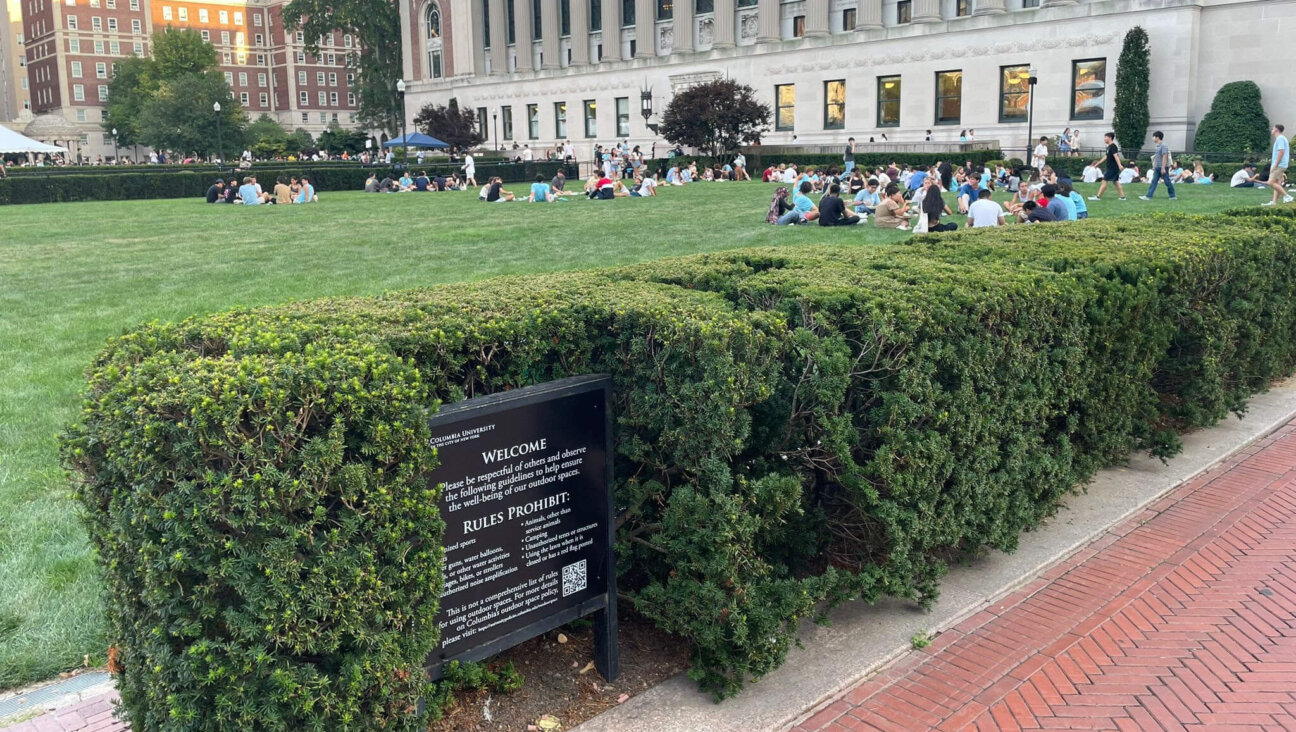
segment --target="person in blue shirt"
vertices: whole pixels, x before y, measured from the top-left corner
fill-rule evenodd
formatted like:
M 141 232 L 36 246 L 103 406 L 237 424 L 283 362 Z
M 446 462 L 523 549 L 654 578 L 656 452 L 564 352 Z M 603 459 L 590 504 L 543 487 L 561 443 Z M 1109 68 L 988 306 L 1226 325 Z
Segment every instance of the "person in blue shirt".
M 1284 188 L 1287 170 L 1290 163 L 1290 144 L 1285 135 L 1285 127 L 1281 124 L 1275 124 L 1271 130 L 1274 140 L 1268 184 L 1274 191 L 1272 200 L 1262 205 L 1272 206 L 1277 204 L 1281 194 L 1284 204 L 1293 202 L 1293 196 L 1286 194 Z
M 251 177 L 245 177 L 238 191 L 239 198 L 244 205 L 259 205 L 267 202 L 270 197 L 268 193 L 263 193 L 256 184 L 255 178 Z
M 923 185 L 923 181 L 930 175 L 925 169 L 919 169 L 914 172 L 910 178 L 908 185 L 908 190 L 913 191 L 921 189 Z
M 555 199 L 550 187 L 545 181 L 543 175 L 537 175 L 535 182 L 532 184 L 528 201 L 533 203 L 538 202 L 551 202 Z
M 978 200 L 980 190 L 979 179 L 975 176 L 969 176 L 966 181 L 958 190 L 958 209 L 960 213 L 966 213 L 972 203 Z
M 300 183 L 300 191 L 297 198 L 293 203 L 311 203 L 318 202 L 318 198 L 316 194 L 315 190 L 306 176 L 302 176 Z
M 859 191 L 854 198 L 854 209 L 856 213 L 873 214 L 882 200 L 878 192 L 879 186 L 878 180 L 870 178 L 868 181 L 865 188 Z
M 1068 178 L 1061 178 L 1058 183 L 1059 195 L 1065 196 L 1071 202 L 1075 217 L 1073 220 L 1081 220 L 1089 218 L 1084 196 L 1077 192 L 1073 188 L 1072 181 Z
M 800 223 L 808 223 L 818 218 L 818 212 L 817 208 L 807 195 L 812 192 L 813 188 L 809 181 L 803 181 L 793 199 L 793 208 L 778 219 L 778 225 L 794 225 Z

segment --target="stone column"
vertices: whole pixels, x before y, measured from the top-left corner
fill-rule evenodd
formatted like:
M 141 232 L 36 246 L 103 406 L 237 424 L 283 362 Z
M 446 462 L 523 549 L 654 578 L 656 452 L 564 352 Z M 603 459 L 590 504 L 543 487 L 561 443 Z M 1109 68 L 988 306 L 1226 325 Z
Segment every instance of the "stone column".
M 507 12 L 504 3 L 509 0 L 490 0 L 489 8 L 490 18 L 491 52 L 491 75 L 508 73 L 507 20 Z
M 973 12 L 973 16 L 1001 14 L 1007 12 L 1005 0 L 975 0 L 975 6 Z
M 776 42 L 781 40 L 781 29 L 780 6 L 779 0 L 758 0 L 758 42 Z
M 690 52 L 694 51 L 694 28 L 696 23 L 694 12 L 694 0 L 675 0 L 673 7 L 673 31 L 674 39 L 672 47 L 672 53 Z
M 589 0 L 573 0 L 569 3 L 570 11 L 570 22 L 571 66 L 584 66 L 590 64 L 589 51 Z
M 712 48 L 716 49 L 733 47 L 735 43 L 736 11 L 736 0 L 715 0 L 715 6 L 713 17 L 715 31 Z
M 939 22 L 943 19 L 940 4 L 940 0 L 914 0 L 913 9 L 912 22 L 916 24 L 923 23 Z
M 607 61 L 617 61 L 622 59 L 621 46 L 621 30 L 623 22 L 621 15 L 621 0 L 601 0 L 602 34 L 603 59 Z
M 478 75 L 485 75 L 486 71 L 485 58 L 485 48 L 486 40 L 484 19 L 481 13 L 475 11 L 471 16 L 472 28 L 470 45 L 473 61 L 473 74 Z
M 857 7 L 857 21 L 856 30 L 871 30 L 883 28 L 882 11 L 882 0 L 858 0 Z
M 656 56 L 655 22 L 656 16 L 656 9 L 655 0 L 636 0 L 636 50 L 635 57 L 640 58 L 651 58 Z
M 558 2 L 543 2 L 542 7 L 542 25 L 541 29 L 542 41 L 542 69 L 556 69 L 562 66 L 560 39 L 561 31 L 560 7 Z
M 828 15 L 829 11 L 829 0 L 807 0 L 806 7 L 805 36 L 810 37 L 820 37 L 829 35 Z
M 510 0 L 513 4 L 515 21 L 515 39 L 516 67 L 517 71 L 531 71 L 533 66 L 533 27 L 533 8 L 530 0 Z

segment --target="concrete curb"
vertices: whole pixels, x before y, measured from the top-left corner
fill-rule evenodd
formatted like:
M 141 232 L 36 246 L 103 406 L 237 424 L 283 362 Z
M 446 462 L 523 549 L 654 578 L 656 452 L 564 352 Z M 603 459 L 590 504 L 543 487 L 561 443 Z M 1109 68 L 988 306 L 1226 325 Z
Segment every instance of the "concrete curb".
M 855 602 L 830 613 L 831 626 L 804 625 L 802 632 L 803 649 L 792 651 L 786 664 L 735 698 L 716 704 L 682 673 L 581 725 L 573 732 L 624 732 L 629 729 L 662 732 L 774 732 L 789 729 L 908 650 L 914 634 L 938 632 L 987 607 L 1179 485 L 1214 466 L 1224 458 L 1296 417 L 1296 380 L 1287 380 L 1252 398 L 1244 419 L 1228 418 L 1216 426 L 1183 436 L 1184 451 L 1166 464 L 1144 455 L 1133 456 L 1127 466 L 1101 471 L 1082 494 L 1073 496 L 1041 530 L 1024 534 L 1016 554 L 992 553 L 967 565 L 952 567 L 942 582 L 940 599 L 928 613 L 911 604 L 888 599 L 873 606 Z

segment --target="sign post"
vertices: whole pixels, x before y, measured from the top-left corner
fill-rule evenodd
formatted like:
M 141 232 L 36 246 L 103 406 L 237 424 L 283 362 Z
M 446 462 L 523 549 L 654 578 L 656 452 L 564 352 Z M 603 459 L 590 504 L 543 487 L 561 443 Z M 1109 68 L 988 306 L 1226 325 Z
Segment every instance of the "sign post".
M 446 405 L 430 422 L 440 464 L 429 480 L 442 488 L 440 507 L 445 524 L 444 585 L 438 617 L 441 640 L 426 661 L 431 680 L 441 679 L 446 662 L 481 660 L 588 614 L 595 615 L 595 667 L 610 682 L 618 675 L 613 503 L 612 498 L 611 377 L 597 375 L 571 378 Z

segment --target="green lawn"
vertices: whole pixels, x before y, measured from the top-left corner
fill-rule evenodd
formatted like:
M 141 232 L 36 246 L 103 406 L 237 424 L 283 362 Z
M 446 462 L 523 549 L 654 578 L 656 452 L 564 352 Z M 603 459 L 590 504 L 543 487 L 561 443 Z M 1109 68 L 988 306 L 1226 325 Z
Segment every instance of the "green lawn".
M 763 222 L 772 187 L 761 184 L 704 184 L 667 189 L 655 200 L 573 201 L 547 206 L 478 204 L 475 193 L 386 195 L 324 194 L 318 206 L 249 208 L 207 205 L 195 200 L 65 204 L 0 208 L 0 506 L 0 689 L 41 678 L 81 663 L 85 654 L 99 661 L 105 645 L 93 560 L 56 456 L 56 433 L 75 416 L 82 372 L 106 339 L 146 320 L 171 320 L 228 308 L 331 295 L 367 295 L 391 289 L 512 274 L 610 265 L 666 256 L 774 243 L 849 242 L 871 245 L 900 241 L 908 235 L 874 229 L 774 228 Z M 1209 212 L 1268 200 L 1268 194 L 1215 187 L 1182 186 L 1179 201 L 1137 202 L 1138 185 L 1127 202 L 1110 199 L 1090 206 L 1092 216 L 1135 215 L 1157 210 Z

